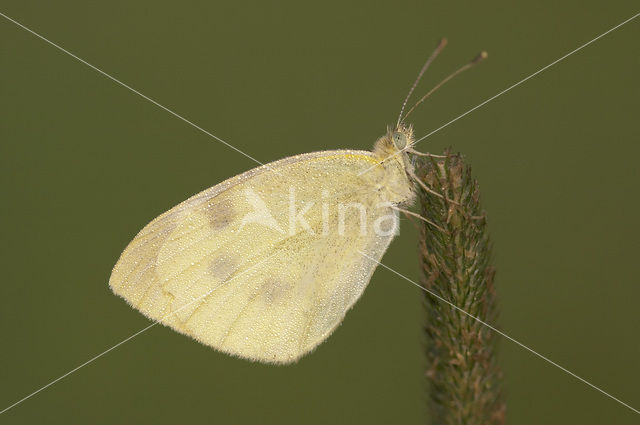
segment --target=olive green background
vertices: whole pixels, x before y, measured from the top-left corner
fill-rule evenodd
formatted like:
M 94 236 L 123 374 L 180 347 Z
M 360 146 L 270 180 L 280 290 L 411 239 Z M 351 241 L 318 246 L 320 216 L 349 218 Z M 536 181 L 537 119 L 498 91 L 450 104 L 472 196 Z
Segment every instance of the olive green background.
M 338 148 L 368 149 L 396 118 L 402 99 L 424 60 L 441 36 L 449 37 L 449 46 L 428 72 L 416 93 L 422 93 L 484 48 L 490 59 L 453 81 L 417 110 L 412 118 L 418 137 L 431 131 L 640 11 L 636 1 L 437 2 L 429 1 L 296 2 L 34 1 L 2 0 L 0 11 L 263 162 L 309 151 Z M 152 323 L 111 293 L 107 285 L 111 269 L 123 248 L 144 224 L 187 197 L 256 164 L 0 16 L 0 162 L 2 205 L 0 410 Z M 419 143 L 419 149 L 439 152 L 449 145 L 465 154 L 479 182 L 495 247 L 501 315 L 499 325 L 506 333 L 633 406 L 640 409 L 639 278 L 640 204 L 638 200 L 640 17 Z M 421 352 L 422 296 L 417 287 L 380 268 L 364 295 L 331 338 L 294 366 L 269 367 L 225 356 L 161 326 L 155 326 L 5 413 L 0 420 L 6 424 L 73 423 L 419 424 L 427 421 Z M 510 424 L 638 424 L 638 415 L 512 342 L 500 340 Z M 412 279 L 418 280 L 415 231 L 408 222 L 382 261 Z

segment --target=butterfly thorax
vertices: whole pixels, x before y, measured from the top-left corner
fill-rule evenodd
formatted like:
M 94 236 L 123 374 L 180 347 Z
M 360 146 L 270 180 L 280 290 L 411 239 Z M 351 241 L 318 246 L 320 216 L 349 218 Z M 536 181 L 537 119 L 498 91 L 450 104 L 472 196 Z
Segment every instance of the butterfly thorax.
M 374 146 L 373 153 L 380 162 L 380 164 L 384 171 L 379 174 L 380 184 L 383 191 L 383 195 L 387 201 L 397 205 L 407 205 L 412 204 L 416 196 L 415 189 L 410 176 L 413 172 L 413 166 L 406 150 L 414 141 L 412 127 L 401 126 L 394 129 L 389 128 L 386 134 L 377 140 Z

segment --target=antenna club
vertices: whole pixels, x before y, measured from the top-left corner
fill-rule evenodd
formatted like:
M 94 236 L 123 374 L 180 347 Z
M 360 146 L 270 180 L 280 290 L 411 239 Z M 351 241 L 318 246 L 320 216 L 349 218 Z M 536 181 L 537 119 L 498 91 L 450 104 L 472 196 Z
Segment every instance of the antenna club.
M 473 59 L 471 63 L 474 64 L 478 63 L 488 58 L 488 54 L 486 51 L 482 51 Z

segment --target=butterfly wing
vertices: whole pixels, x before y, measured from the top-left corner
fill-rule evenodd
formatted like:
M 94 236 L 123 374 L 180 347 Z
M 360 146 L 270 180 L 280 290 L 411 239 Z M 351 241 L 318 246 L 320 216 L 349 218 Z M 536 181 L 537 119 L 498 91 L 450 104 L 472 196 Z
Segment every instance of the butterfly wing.
M 357 176 L 376 163 L 370 152 L 362 151 L 327 151 L 287 158 L 247 172 L 197 194 L 163 214 L 144 227 L 123 252 L 114 269 L 109 283 L 112 289 L 145 315 L 218 350 L 245 358 L 272 363 L 289 363 L 307 353 L 329 336 L 363 292 L 377 264 L 395 234 L 397 215 L 381 197 L 378 185 L 382 178 L 380 169 Z

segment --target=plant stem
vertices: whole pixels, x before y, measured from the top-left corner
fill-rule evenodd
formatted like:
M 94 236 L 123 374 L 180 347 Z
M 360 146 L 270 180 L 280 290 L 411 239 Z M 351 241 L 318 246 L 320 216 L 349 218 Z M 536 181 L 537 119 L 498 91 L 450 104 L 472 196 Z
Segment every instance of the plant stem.
M 480 207 L 478 185 L 472 178 L 470 167 L 465 165 L 461 156 L 446 152 L 446 159 L 426 158 L 418 163 L 418 175 L 427 186 L 447 199 L 441 198 L 423 189 L 418 190 L 421 215 L 446 231 L 439 230 L 430 224 L 422 223 L 420 241 L 420 258 L 423 275 L 422 284 L 426 290 L 436 294 L 478 319 L 493 325 L 496 318 L 496 296 L 493 283 L 495 272 L 491 264 L 491 252 L 486 219 Z M 502 375 L 496 360 L 496 334 L 486 326 L 425 291 L 426 320 L 425 329 L 427 344 L 425 351 L 427 363 L 426 377 L 430 388 L 429 407 L 433 424 L 470 425 L 504 424 L 506 407 L 501 390 Z

